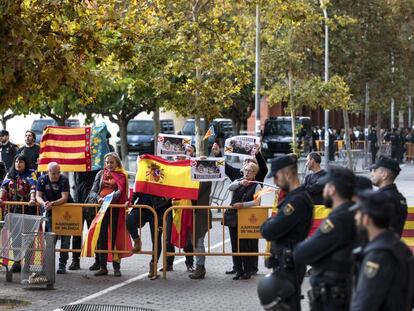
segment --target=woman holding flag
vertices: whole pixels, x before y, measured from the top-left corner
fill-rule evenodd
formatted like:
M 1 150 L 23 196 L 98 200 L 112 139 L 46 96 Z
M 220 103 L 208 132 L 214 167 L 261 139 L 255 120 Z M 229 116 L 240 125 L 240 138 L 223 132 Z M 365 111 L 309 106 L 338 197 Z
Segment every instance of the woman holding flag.
M 122 165 L 120 158 L 117 153 L 111 152 L 104 156 L 104 169 L 99 172 L 96 176 L 93 186 L 89 195 L 90 199 L 95 200 L 98 204 L 102 204 L 105 196 L 113 192 L 113 198 L 111 203 L 116 204 L 123 204 L 127 202 L 128 198 L 128 176 Z M 125 210 L 121 208 L 108 208 L 105 212 L 104 216 L 101 221 L 100 230 L 94 233 L 93 223 L 89 230 L 87 244 L 98 233 L 97 249 L 102 250 L 125 250 L 132 247 L 129 237 L 125 232 Z M 108 253 L 100 253 L 99 256 L 100 269 L 93 275 L 98 276 L 108 275 L 107 267 Z M 120 258 L 130 256 L 130 254 L 118 254 L 114 253 L 109 259 L 113 261 L 114 276 L 121 276 L 120 267 Z M 108 233 L 112 240 L 108 241 Z M 96 226 L 98 222 L 94 222 Z
M 226 210 L 224 218 L 225 223 L 229 228 L 232 250 L 233 253 L 240 252 L 255 252 L 255 246 L 253 240 L 247 239 L 238 239 L 237 216 L 237 209 L 246 208 L 260 205 L 260 197 L 259 192 L 261 189 L 261 185 L 255 182 L 256 174 L 258 173 L 259 169 L 258 165 L 252 161 L 243 166 L 243 178 L 234 181 L 229 185 L 229 190 L 233 192 L 231 203 L 234 209 L 230 209 Z M 233 262 L 235 266 L 236 274 L 233 278 L 234 280 L 245 279 L 250 279 L 250 278 L 254 271 L 254 261 L 252 256 L 233 256 Z

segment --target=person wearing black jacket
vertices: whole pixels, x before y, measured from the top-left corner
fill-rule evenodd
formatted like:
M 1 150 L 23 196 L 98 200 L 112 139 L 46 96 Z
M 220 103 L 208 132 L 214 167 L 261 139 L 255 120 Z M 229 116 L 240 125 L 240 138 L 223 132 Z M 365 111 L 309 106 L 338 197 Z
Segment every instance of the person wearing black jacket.
M 271 256 L 269 259 L 267 267 L 272 268 L 274 273 L 278 273 L 282 277 L 292 283 L 295 289 L 294 293 L 291 297 L 287 298 L 286 304 L 288 304 L 291 310 L 300 310 L 301 285 L 306 271 L 306 266 L 295 262 L 292 254 L 294 247 L 308 236 L 312 225 L 313 215 L 313 204 L 312 200 L 304 187 L 300 184 L 298 176 L 297 159 L 297 155 L 292 154 L 280 157 L 272 161 L 271 170 L 269 177 L 274 177 L 274 183 L 287 193 L 285 199 L 279 204 L 277 214 L 265 221 L 261 227 L 261 233 L 264 238 L 271 243 Z
M 320 165 L 321 161 L 321 156 L 316 152 L 312 152 L 308 154 L 307 159 L 306 166 L 312 173 L 306 176 L 304 182 L 305 189 L 307 190 L 313 201 L 315 205 L 319 205 L 323 204 L 323 186 L 317 182 L 326 174 L 325 170 L 321 169 Z
M 399 192 L 395 183 L 394 182 L 396 178 L 400 173 L 401 169 L 397 161 L 393 159 L 386 157 L 380 157 L 376 164 L 372 166 L 373 170 L 371 174 L 372 183 L 379 187 L 379 192 L 386 193 L 388 196 L 388 200 L 391 202 L 394 209 L 394 213 L 391 222 L 391 226 L 397 234 L 401 237 L 405 223 L 407 217 L 408 209 L 405 197 Z
M 324 193 L 323 197 L 325 205 L 333 210 L 316 231 L 314 235 L 296 246 L 293 253 L 295 263 L 299 263 L 304 265 L 308 264 L 312 266 L 312 269 L 310 281 L 312 288 L 309 292 L 309 301 L 311 309 L 320 311 L 349 310 L 349 305 L 351 296 L 352 262 L 351 254 L 354 247 L 356 230 L 355 229 L 354 214 L 349 212 L 349 208 L 353 205 L 352 198 L 355 186 L 355 176 L 353 172 L 346 168 L 335 166 L 330 166 L 325 176 L 319 180 L 320 184 L 324 185 Z
M 1 160 L 5 163 L 7 172 L 11 167 L 12 167 L 14 158 L 16 155 L 18 150 L 17 145 L 14 144 L 9 141 L 9 132 L 6 130 L 1 130 L 0 133 L 0 139 L 1 145 L 0 143 Z
M 254 159 L 250 158 L 244 159 L 243 163 L 242 168 L 237 168 L 232 166 L 225 162 L 225 173 L 229 178 L 232 182 L 238 179 L 243 178 L 243 172 L 242 170 L 245 165 L 250 162 L 253 162 L 257 164 L 259 168 L 254 181 L 263 182 L 268 172 L 266 161 L 263 156 L 260 150 L 260 146 L 256 146 L 256 153 Z M 213 155 L 217 157 L 221 157 L 222 155 L 220 150 L 220 146 L 215 142 L 212 147 L 212 151 Z M 258 257 L 253 257 L 253 269 L 252 274 L 256 274 L 258 271 Z M 258 239 L 252 239 L 252 246 L 255 252 L 258 252 Z M 233 269 L 226 271 L 226 274 L 236 274 L 235 265 L 233 261 Z

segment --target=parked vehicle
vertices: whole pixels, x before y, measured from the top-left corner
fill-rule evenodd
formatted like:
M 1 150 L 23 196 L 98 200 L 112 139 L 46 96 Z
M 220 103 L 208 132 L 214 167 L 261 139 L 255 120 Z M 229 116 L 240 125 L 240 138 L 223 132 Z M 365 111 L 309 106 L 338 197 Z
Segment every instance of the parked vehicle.
M 149 154 L 154 154 L 154 137 L 155 129 L 153 120 L 133 119 L 128 122 L 127 129 L 127 133 L 128 153 Z M 160 132 L 167 134 L 175 134 L 174 128 L 174 124 L 173 120 L 169 119 L 160 120 Z M 120 141 L 118 140 L 116 144 L 116 148 L 117 152 L 121 155 L 121 150 Z M 119 138 L 119 131 L 117 135 Z
M 291 144 L 292 142 L 292 123 L 291 125 L 292 118 L 287 116 L 280 116 L 276 117 L 271 117 L 265 121 L 264 130 L 262 136 L 262 153 L 265 158 L 273 158 L 277 154 L 284 153 L 288 153 L 292 152 Z M 311 121 L 309 117 L 296 117 L 296 126 L 299 128 L 304 127 L 311 128 Z
M 44 128 L 48 126 L 56 126 L 57 124 L 55 120 L 50 118 L 40 118 L 42 119 L 38 119 L 34 120 L 31 126 L 31 130 L 36 134 L 36 143 L 40 143 Z M 65 126 L 72 127 L 79 127 L 80 123 L 78 119 L 69 119 L 65 121 Z

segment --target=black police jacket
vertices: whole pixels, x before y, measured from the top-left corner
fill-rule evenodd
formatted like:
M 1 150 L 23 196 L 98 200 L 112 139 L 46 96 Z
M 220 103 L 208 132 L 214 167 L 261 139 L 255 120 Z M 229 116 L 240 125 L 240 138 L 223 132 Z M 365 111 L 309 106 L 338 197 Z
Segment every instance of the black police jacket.
M 394 208 L 394 216 L 391 221 L 390 227 L 401 237 L 407 216 L 407 205 L 405 197 L 399 192 L 395 184 L 391 184 L 379 189 L 378 191 L 382 192 L 387 193 L 391 200 Z
M 363 311 L 368 310 L 373 311 L 380 310 L 389 311 L 406 310 L 406 289 L 408 282 L 408 269 L 407 260 L 413 255 L 408 247 L 402 242 L 399 239 L 392 230 L 387 230 L 381 234 L 366 246 L 357 260 L 357 280 L 352 299 L 350 311 Z
M 293 251 L 295 262 L 312 265 L 313 269 L 311 280 L 312 285 L 323 283 L 334 285 L 340 282 L 350 281 L 352 272 L 352 250 L 355 246 L 355 238 L 356 232 L 355 228 L 354 213 L 349 211 L 349 207 L 354 203 L 348 201 L 334 209 L 319 227 L 312 237 L 298 244 Z
M 304 240 L 309 233 L 313 218 L 313 203 L 304 186 L 300 186 L 287 194 L 285 198 L 279 205 L 277 214 L 273 217 L 267 219 L 261 227 L 261 235 L 267 240 L 272 242 L 272 251 L 280 247 L 288 247 Z

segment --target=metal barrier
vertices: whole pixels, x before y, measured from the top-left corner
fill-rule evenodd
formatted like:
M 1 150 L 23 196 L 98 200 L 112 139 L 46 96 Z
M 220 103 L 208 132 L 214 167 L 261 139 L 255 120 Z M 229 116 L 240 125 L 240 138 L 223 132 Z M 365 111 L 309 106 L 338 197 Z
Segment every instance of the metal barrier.
M 139 236 L 142 237 L 142 209 L 146 209 L 150 211 L 153 215 L 154 225 L 154 244 L 153 246 L 154 250 L 148 251 L 142 251 L 136 253 L 139 254 L 152 255 L 154 259 L 154 271 L 155 275 L 154 279 L 158 277 L 157 271 L 158 259 L 158 242 L 158 216 L 155 210 L 151 207 L 147 205 L 128 205 L 126 209 L 133 208 L 138 208 L 140 211 Z M 83 210 L 83 208 L 95 208 L 95 215 L 100 208 L 100 204 L 78 203 L 67 203 L 58 206 L 61 207 L 67 207 L 71 209 L 79 208 Z M 21 202 L 3 201 L 3 206 L 5 204 L 7 212 L 11 212 L 10 211 L 11 206 L 22 206 L 22 214 L 24 214 L 26 208 L 28 208 L 29 204 L 28 202 Z M 95 253 L 127 254 L 131 254 L 131 250 L 123 249 L 125 250 L 115 250 L 111 249 L 101 250 L 96 249 Z M 127 205 L 123 204 L 111 204 L 108 208 L 110 212 L 110 220 L 109 225 L 112 229 L 112 209 L 117 208 L 125 209 Z M 54 252 L 68 252 L 79 253 L 83 250 L 79 249 L 68 249 L 56 248 Z M 130 238 L 129 234 L 126 229 L 124 239 Z M 108 241 L 112 241 L 112 230 L 110 230 L 111 234 L 108 238 Z M 37 210 L 37 214 L 39 214 L 40 206 L 36 204 Z M 82 214 L 82 227 L 83 229 L 84 219 Z
M 166 279 L 167 257 L 172 256 L 243 256 L 269 256 L 272 254 L 265 252 L 250 252 L 246 253 L 239 252 L 239 242 L 237 247 L 238 253 L 228 252 L 225 251 L 225 232 L 224 217 L 224 213 L 221 214 L 222 236 L 222 252 L 211 252 L 211 238 L 209 225 L 207 231 L 207 243 L 206 252 L 202 253 L 198 252 L 182 252 L 180 247 L 178 253 L 174 252 L 167 252 L 167 217 L 173 210 L 186 209 L 192 210 L 193 214 L 193 228 L 191 236 L 194 245 L 195 243 L 195 229 L 196 227 L 194 214 L 196 210 L 204 210 L 202 209 L 212 210 L 218 208 L 214 206 L 172 206 L 166 210 L 163 216 L 163 237 L 162 241 L 163 269 L 163 278 Z M 254 207 L 248 208 L 249 210 L 256 209 L 261 210 L 265 209 L 267 210 L 272 209 L 272 206 L 262 206 L 258 207 Z M 219 208 L 226 209 L 235 209 L 231 206 L 222 206 Z M 207 223 L 210 224 L 210 213 L 207 213 Z M 179 240 L 179 244 L 182 245 L 180 238 Z

